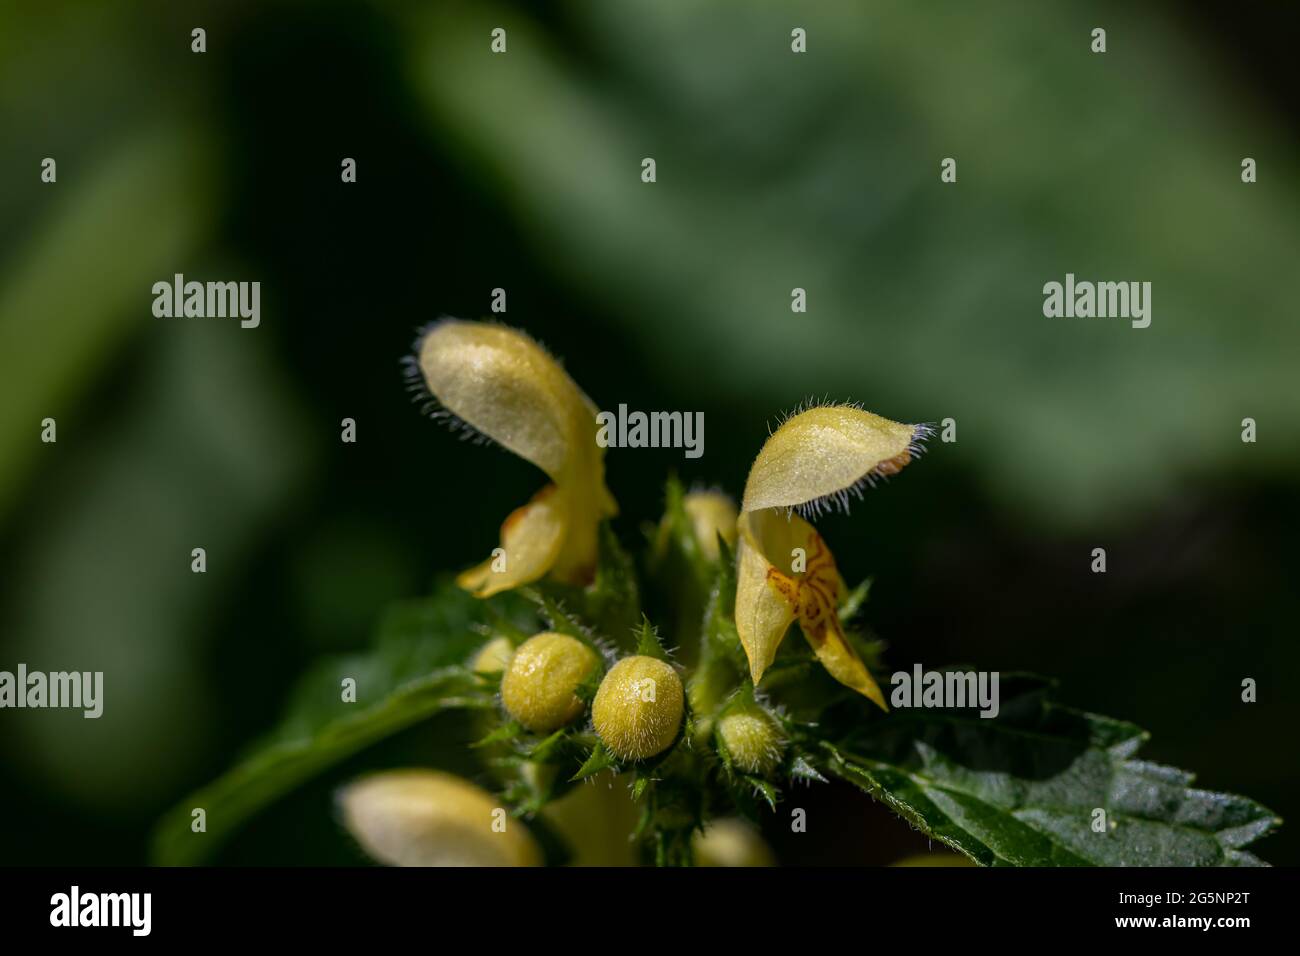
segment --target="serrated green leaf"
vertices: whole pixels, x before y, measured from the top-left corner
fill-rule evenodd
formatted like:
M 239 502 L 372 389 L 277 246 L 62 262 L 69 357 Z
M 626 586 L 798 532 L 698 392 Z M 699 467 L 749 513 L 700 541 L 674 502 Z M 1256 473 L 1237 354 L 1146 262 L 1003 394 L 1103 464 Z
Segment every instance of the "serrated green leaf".
M 1147 735 L 1130 723 L 1066 708 L 1052 701 L 1047 684 L 1011 681 L 1017 695 L 1004 696 L 999 716 L 988 720 L 973 711 L 897 710 L 886 719 L 870 722 L 835 745 L 824 743 L 828 770 L 878 798 L 923 831 L 984 865 L 1045 866 L 1075 865 L 1180 866 L 1259 865 L 1259 859 L 1241 849 L 1281 823 L 1270 811 L 1245 797 L 1194 789 L 1190 773 L 1133 759 Z

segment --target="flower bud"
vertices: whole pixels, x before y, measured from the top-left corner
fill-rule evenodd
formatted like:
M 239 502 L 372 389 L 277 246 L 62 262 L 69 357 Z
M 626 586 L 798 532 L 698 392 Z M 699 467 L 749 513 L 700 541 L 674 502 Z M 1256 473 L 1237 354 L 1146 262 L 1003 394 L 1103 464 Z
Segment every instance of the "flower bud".
M 367 776 L 346 786 L 338 797 L 345 826 L 366 852 L 379 862 L 399 866 L 530 866 L 542 863 L 539 848 L 523 823 L 509 818 L 501 802 L 480 788 L 454 775 L 430 770 L 407 769 Z
M 777 722 L 760 707 L 731 712 L 721 717 L 717 723 L 716 732 L 734 767 L 745 773 L 765 776 L 775 769 L 781 758 L 784 748 L 784 742 Z
M 718 535 L 731 547 L 736 542 L 738 510 L 730 497 L 720 491 L 691 491 L 684 496 L 682 504 L 691 521 L 694 533 L 702 551 L 709 560 L 716 561 L 719 557 Z
M 696 832 L 692 838 L 692 846 L 697 866 L 728 867 L 768 867 L 776 865 L 771 850 L 755 829 L 743 820 L 732 818 L 725 818 L 711 821 L 703 832 Z
M 617 513 L 617 506 L 604 482 L 604 450 L 597 442 L 596 407 L 548 352 L 522 332 L 495 324 L 444 319 L 427 328 L 407 369 L 414 389 L 427 392 L 456 427 L 484 436 L 539 467 L 552 480 L 526 504 L 510 513 L 501 527 L 501 548 L 507 560 L 499 565 L 496 555 L 457 576 L 458 584 L 482 598 L 551 576 L 568 584 L 588 584 L 597 561 L 599 523 Z
M 621 760 L 640 760 L 664 752 L 676 738 L 683 714 L 683 688 L 679 677 L 670 665 L 656 658 L 647 656 L 630 656 L 619 661 L 605 676 L 593 701 L 593 721 L 596 732 L 609 751 Z
M 502 680 L 501 689 L 502 700 L 508 714 L 529 730 L 536 733 L 548 733 L 576 719 L 584 711 L 584 704 L 574 693 L 599 664 L 599 657 L 593 650 L 573 637 L 553 632 L 544 632 L 529 639 L 518 648 Z
M 514 648 L 509 639 L 503 636 L 498 636 L 485 643 L 471 661 L 471 669 L 475 674 L 486 675 L 498 674 L 503 672 L 508 668 L 514 652 Z

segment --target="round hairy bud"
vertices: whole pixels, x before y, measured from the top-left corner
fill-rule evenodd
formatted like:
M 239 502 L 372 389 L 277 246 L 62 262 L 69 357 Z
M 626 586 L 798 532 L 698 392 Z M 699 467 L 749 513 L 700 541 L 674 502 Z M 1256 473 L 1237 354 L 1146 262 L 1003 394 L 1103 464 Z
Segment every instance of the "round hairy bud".
M 498 636 L 484 644 L 472 659 L 471 668 L 475 674 L 486 675 L 503 673 L 509 665 L 514 652 L 513 644 L 504 636 Z
M 619 661 L 605 676 L 594 699 L 592 712 L 595 730 L 608 750 L 621 760 L 640 760 L 661 753 L 672 744 L 677 735 L 683 716 L 683 686 L 677 674 L 666 662 L 648 656 L 630 656 Z
M 763 775 L 769 774 L 780 761 L 784 747 L 784 742 L 778 725 L 772 717 L 760 709 L 747 709 L 723 715 L 717 723 L 716 732 L 734 767 L 745 773 Z
M 523 823 L 510 817 L 500 801 L 465 779 L 437 771 L 410 769 L 373 774 L 345 786 L 338 796 L 343 823 L 369 856 L 380 862 L 398 866 L 528 866 L 541 864 L 540 849 Z
M 508 714 L 529 730 L 536 733 L 549 733 L 579 717 L 584 709 L 584 704 L 574 693 L 599 664 L 599 657 L 591 648 L 571 636 L 545 631 L 529 639 L 516 650 L 501 683 L 502 700 Z

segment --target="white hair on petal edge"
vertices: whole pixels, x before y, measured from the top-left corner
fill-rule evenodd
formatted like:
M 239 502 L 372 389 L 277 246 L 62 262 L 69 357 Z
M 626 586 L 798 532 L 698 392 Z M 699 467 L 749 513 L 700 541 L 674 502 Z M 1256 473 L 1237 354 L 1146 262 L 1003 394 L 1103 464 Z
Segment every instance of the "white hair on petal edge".
M 430 390 L 420 365 L 420 356 L 424 342 L 435 329 L 447 322 L 463 321 L 444 315 L 419 327 L 412 345 L 412 354 L 403 357 L 400 361 L 406 391 L 410 394 L 412 403 L 418 406 L 420 413 L 443 424 L 462 440 L 478 445 L 496 445 L 492 439 L 442 405 Z
M 785 509 L 787 514 L 797 513 L 806 520 L 812 521 L 822 515 L 839 511 L 849 514 L 852 497 L 862 500 L 866 489 L 875 487 L 878 482 L 886 481 L 902 467 L 894 464 L 897 458 L 880 463 L 850 485 L 840 490 Z M 778 429 L 787 421 L 807 411 L 821 407 L 850 408 L 865 411 L 864 403 L 857 401 L 831 402 L 827 396 L 819 400 L 813 396 L 802 401 L 793 409 L 778 416 L 776 425 Z M 921 457 L 927 449 L 925 444 L 937 431 L 932 423 L 919 423 L 910 426 L 914 430 L 907 449 L 908 463 Z M 774 429 L 769 424 L 769 437 Z
M 499 444 L 445 407 L 430 390 L 420 365 L 420 356 L 424 342 L 435 329 L 448 322 L 467 322 L 451 316 L 443 315 L 418 328 L 412 347 L 412 353 L 403 357 L 400 361 L 406 391 L 410 394 L 412 403 L 418 405 L 420 413 L 440 422 L 463 440 L 477 445 L 494 446 Z M 478 324 L 493 325 L 507 329 L 533 343 L 563 369 L 563 363 L 551 353 L 544 343 L 520 329 L 494 319 L 484 320 Z

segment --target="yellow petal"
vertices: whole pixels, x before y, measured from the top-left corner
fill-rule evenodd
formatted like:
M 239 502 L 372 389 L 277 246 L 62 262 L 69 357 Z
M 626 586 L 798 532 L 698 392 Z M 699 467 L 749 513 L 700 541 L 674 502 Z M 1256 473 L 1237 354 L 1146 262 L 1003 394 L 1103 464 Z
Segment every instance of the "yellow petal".
M 504 554 L 496 555 L 457 577 L 458 585 L 482 598 L 538 580 L 551 570 L 564 545 L 569 516 L 567 495 L 559 494 L 556 485 L 547 485 L 530 502 L 511 513 L 501 527 L 501 544 Z
M 776 865 L 772 851 L 755 828 L 747 822 L 738 818 L 723 818 L 710 821 L 706 828 L 693 834 L 692 846 L 697 866 L 716 867 L 771 867 Z
M 836 609 L 832 607 L 819 613 L 812 619 L 806 621 L 801 614 L 801 629 L 824 667 L 840 683 L 865 696 L 884 710 L 888 711 L 882 692 L 859 656 L 847 639 L 839 622 Z
M 738 633 L 749 662 L 752 680 L 756 686 L 772 662 L 779 646 L 796 615 L 797 603 L 797 583 L 774 566 L 768 555 L 777 553 L 784 541 L 779 523 L 785 523 L 785 518 L 773 512 L 762 512 L 757 514 L 742 514 L 739 521 L 737 584 L 735 618 Z
M 736 624 L 756 685 L 770 664 L 791 622 L 797 618 L 805 637 L 821 662 L 836 680 L 865 696 L 887 710 L 883 694 L 843 632 L 837 609 L 845 587 L 829 549 L 810 524 L 797 515 L 768 510 L 741 514 L 736 609 Z
M 500 800 L 467 781 L 443 772 L 410 769 L 374 774 L 346 786 L 341 792 L 339 801 L 345 826 L 366 852 L 381 863 L 400 866 L 528 866 L 541 864 L 541 854 L 535 841 L 523 823 L 508 816 Z
M 753 464 L 745 488 L 742 511 L 747 512 L 770 508 L 797 508 L 818 503 L 827 498 L 841 501 L 864 480 L 897 472 L 911 460 L 920 426 L 896 423 L 852 406 L 826 406 L 809 409 L 786 420 L 767 440 Z
M 598 528 L 601 520 L 618 512 L 603 483 L 603 464 L 599 456 L 590 456 L 585 465 L 574 469 L 566 482 L 561 485 L 561 492 L 565 498 L 567 515 L 563 546 L 554 561 L 551 571 L 552 576 L 561 582 L 577 585 L 589 583 L 595 571 L 598 555 Z
M 509 450 L 538 466 L 557 482 L 564 477 L 580 448 L 596 448 L 596 409 L 553 357 L 524 333 L 504 326 L 448 319 L 432 326 L 419 345 L 418 362 L 429 391 L 448 411 Z
M 509 516 L 501 531 L 507 569 L 499 572 L 500 561 L 491 559 L 460 576 L 460 584 L 483 597 L 539 579 L 549 573 L 568 584 L 586 584 L 596 566 L 599 521 L 617 513 L 617 506 L 604 482 L 603 450 L 597 443 L 596 409 L 554 358 L 524 333 L 498 325 L 447 319 L 431 327 L 418 348 L 418 364 L 429 391 L 446 410 L 477 431 L 543 469 L 556 483 L 553 500 L 538 499 Z

